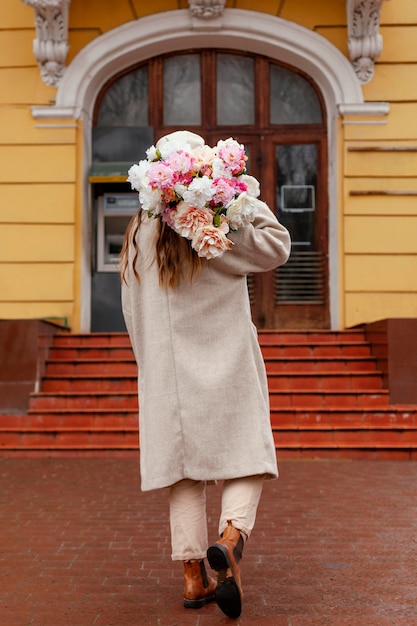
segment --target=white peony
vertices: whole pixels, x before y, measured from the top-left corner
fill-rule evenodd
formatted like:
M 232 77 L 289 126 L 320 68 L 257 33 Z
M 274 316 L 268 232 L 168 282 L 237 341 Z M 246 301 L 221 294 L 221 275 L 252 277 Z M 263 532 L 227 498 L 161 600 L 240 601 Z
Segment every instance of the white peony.
M 181 183 L 175 183 L 174 186 L 174 190 L 176 194 L 179 198 L 183 198 L 183 194 L 186 192 L 187 188 L 187 187 L 185 184 Z
M 233 176 L 230 170 L 226 166 L 223 160 L 217 157 L 213 161 L 213 179 L 222 178 L 232 179 Z
M 226 216 L 229 222 L 231 229 L 236 230 L 241 227 L 244 227 L 253 221 L 257 215 L 259 210 L 260 201 L 244 192 L 237 197 L 237 198 L 230 201 L 226 206 Z
M 157 147 L 160 153 L 163 160 L 167 160 L 171 154 L 181 151 L 193 156 L 194 148 L 190 142 L 179 137 L 178 137 L 160 143 L 160 142 L 157 143 Z
M 247 187 L 247 194 L 256 198 L 260 195 L 260 186 L 259 182 L 256 178 L 249 175 L 242 174 L 244 175 L 239 176 L 238 181 L 245 183 Z
M 132 189 L 139 191 L 148 187 L 149 181 L 147 176 L 149 169 L 151 165 L 147 160 L 143 160 L 136 164 L 132 165 L 128 171 L 128 175 L 127 182 L 130 182 Z
M 161 191 L 158 189 L 152 189 L 150 186 L 139 189 L 139 198 L 141 206 L 144 211 L 150 212 L 154 215 L 157 215 L 163 212 L 166 207 L 161 198 Z
M 212 198 L 215 192 L 215 190 L 212 185 L 211 179 L 207 176 L 204 176 L 200 178 L 194 178 L 190 184 L 187 191 L 184 192 L 183 197 L 184 201 L 193 206 L 199 208 L 203 208 Z
M 158 158 L 156 146 L 152 145 L 146 151 L 147 158 L 149 162 L 155 161 Z

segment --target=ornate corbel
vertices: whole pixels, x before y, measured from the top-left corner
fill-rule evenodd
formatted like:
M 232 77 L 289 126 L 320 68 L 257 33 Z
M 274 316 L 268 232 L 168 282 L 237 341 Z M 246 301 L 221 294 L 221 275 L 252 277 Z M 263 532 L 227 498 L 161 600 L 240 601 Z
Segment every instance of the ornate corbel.
M 68 7 L 71 0 L 23 0 L 24 3 L 32 7 L 35 11 L 36 37 L 33 43 L 33 48 L 36 59 L 39 64 L 42 78 L 47 85 L 54 86 L 58 86 L 65 70 L 65 63 L 69 47 L 67 39 L 68 37 Z
M 382 51 L 382 37 L 379 32 L 381 8 L 384 0 L 347 0 L 348 42 L 348 48 L 353 67 L 359 79 L 363 83 L 368 83 L 373 78 L 375 61 Z
M 225 0 L 189 0 L 189 6 L 192 17 L 203 18 L 207 19 L 221 16 L 223 13 L 225 5 Z

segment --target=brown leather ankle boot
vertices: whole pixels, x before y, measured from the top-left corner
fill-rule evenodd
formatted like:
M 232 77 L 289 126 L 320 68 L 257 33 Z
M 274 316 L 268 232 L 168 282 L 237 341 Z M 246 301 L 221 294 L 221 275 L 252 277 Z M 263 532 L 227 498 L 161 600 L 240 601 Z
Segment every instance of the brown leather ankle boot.
M 210 565 L 217 573 L 217 584 L 215 596 L 216 601 L 219 607 L 228 617 L 235 618 L 239 617 L 241 613 L 243 595 L 241 585 L 240 571 L 238 564 L 242 556 L 242 552 L 244 543 L 243 538 L 239 530 L 233 527 L 229 520 L 228 525 L 222 535 L 221 539 L 208 548 L 207 557 Z
M 211 577 L 207 575 L 203 558 L 200 560 L 190 560 L 184 561 L 184 579 L 185 583 L 184 592 L 184 608 L 202 608 L 206 603 L 215 599 L 216 581 Z

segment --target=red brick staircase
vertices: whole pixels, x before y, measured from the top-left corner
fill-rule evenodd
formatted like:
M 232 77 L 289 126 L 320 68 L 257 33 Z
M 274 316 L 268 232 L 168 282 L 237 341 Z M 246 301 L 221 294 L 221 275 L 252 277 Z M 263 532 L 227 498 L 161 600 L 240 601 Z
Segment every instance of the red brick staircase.
M 260 331 L 259 338 L 266 364 L 270 392 L 271 418 L 276 445 L 280 457 L 322 457 L 417 458 L 417 406 L 389 405 L 389 391 L 383 388 L 383 377 L 362 330 L 347 331 Z M 0 450 L 87 451 L 138 450 L 138 436 L 137 369 L 127 335 L 122 333 L 96 333 L 80 335 L 58 334 L 54 338 L 40 392 L 32 394 L 28 414 L 0 416 Z

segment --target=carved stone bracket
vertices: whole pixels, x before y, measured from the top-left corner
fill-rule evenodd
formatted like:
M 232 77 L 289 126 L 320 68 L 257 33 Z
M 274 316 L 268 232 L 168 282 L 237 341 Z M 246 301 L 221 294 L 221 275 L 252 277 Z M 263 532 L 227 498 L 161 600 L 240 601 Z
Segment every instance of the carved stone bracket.
M 223 13 L 225 5 L 225 0 L 189 0 L 190 14 L 194 17 L 207 19 L 221 16 Z
M 379 32 L 381 8 L 384 0 L 347 0 L 348 40 L 348 48 L 352 64 L 359 79 L 363 83 L 368 83 L 373 78 L 375 61 L 382 51 L 382 37 Z
M 32 7 L 35 11 L 36 37 L 33 43 L 34 54 L 39 64 L 42 78 L 47 85 L 54 86 L 58 86 L 65 70 L 65 63 L 69 47 L 68 42 L 68 7 L 71 0 L 23 0 L 24 3 Z

